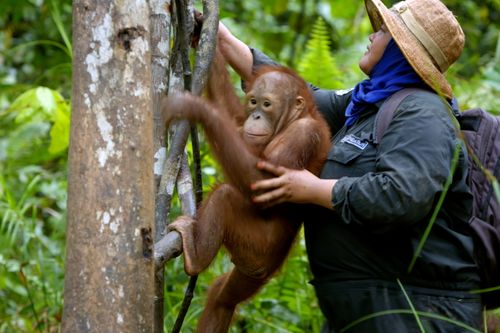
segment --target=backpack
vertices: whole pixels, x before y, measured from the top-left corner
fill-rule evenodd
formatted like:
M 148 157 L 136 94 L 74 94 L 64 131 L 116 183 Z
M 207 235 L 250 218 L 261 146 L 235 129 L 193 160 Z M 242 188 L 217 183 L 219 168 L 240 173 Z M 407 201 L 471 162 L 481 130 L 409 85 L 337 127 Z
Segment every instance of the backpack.
M 498 180 L 500 179 L 500 116 L 494 116 L 479 108 L 455 113 L 468 151 L 469 164 L 468 169 L 468 184 L 473 195 L 473 209 L 472 216 L 469 222 L 474 240 L 474 257 L 478 265 L 483 289 L 492 288 L 493 290 L 486 291 L 481 293 L 483 305 L 490 309 L 500 307 L 500 205 L 491 180 L 484 174 L 487 172 Z M 376 117 L 374 128 L 374 143 L 378 144 L 391 121 L 395 111 L 404 98 L 421 90 L 414 88 L 407 88 L 397 92 L 383 102 Z

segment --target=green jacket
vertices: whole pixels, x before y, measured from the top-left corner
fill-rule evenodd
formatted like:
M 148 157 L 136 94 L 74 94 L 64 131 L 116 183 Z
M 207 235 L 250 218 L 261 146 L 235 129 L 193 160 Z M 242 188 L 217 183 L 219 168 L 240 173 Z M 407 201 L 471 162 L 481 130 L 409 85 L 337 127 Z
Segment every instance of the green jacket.
M 350 92 L 345 94 L 316 89 L 314 93 L 318 107 L 329 123 L 333 133 L 332 148 L 321 174 L 321 178 L 338 179 L 332 191 L 332 204 L 334 212 L 315 208 L 305 225 L 307 247 L 315 282 L 342 280 L 379 279 L 393 281 L 397 278 L 412 285 L 434 288 L 466 290 L 477 288 L 479 284 L 477 268 L 473 258 L 473 244 L 468 223 L 472 207 L 472 196 L 466 183 L 467 169 L 467 159 L 461 141 L 456 137 L 453 117 L 439 96 L 431 92 L 420 92 L 405 98 L 399 106 L 379 145 L 374 144 L 373 137 L 376 114 L 381 103 L 364 114 L 353 126 L 346 128 L 343 124 L 345 120 L 344 111 L 350 100 Z M 458 144 L 461 149 L 452 182 L 435 222 L 411 273 L 408 273 L 408 267 L 434 211 L 444 185 L 450 174 L 454 151 Z

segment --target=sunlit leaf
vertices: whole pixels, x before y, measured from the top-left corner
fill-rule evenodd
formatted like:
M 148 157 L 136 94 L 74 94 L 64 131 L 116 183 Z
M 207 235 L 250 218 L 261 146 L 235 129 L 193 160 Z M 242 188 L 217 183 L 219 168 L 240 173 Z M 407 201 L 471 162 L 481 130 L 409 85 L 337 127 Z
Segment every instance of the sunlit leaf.
M 54 124 L 51 129 L 50 134 L 51 139 L 50 144 L 48 150 L 50 153 L 55 155 L 61 152 L 66 150 L 69 144 L 70 130 L 70 120 L 68 112 L 65 111 L 64 108 L 57 108 L 54 114 Z
M 48 88 L 44 87 L 39 87 L 35 89 L 35 91 L 39 106 L 49 115 L 53 113 L 56 107 L 55 101 L 54 98 L 52 91 Z
M 28 121 L 34 116 L 36 112 L 40 107 L 36 94 L 36 89 L 31 89 L 18 96 L 14 101 L 7 110 L 6 112 L 8 112 L 16 114 L 16 123 L 20 124 L 24 123 Z
M 11 105 L 8 110 L 8 113 L 15 115 L 15 124 L 16 126 L 9 128 L 9 139 L 7 143 L 2 140 L 1 145 L 7 145 L 6 153 L 9 158 L 16 160 L 22 159 L 29 160 L 33 162 L 45 160 L 66 150 L 69 144 L 69 132 L 70 124 L 69 105 L 57 91 L 44 87 L 39 87 L 29 90 L 20 95 Z

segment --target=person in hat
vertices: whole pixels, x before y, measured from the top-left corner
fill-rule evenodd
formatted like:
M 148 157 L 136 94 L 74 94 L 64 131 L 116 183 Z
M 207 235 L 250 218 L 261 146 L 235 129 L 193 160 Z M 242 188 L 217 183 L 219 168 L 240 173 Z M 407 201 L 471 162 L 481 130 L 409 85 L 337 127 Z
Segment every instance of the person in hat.
M 478 269 L 473 257 L 473 244 L 468 223 L 471 213 L 472 197 L 466 183 L 467 161 L 463 144 L 457 137 L 451 110 L 453 93 L 444 73 L 459 57 L 464 45 L 464 34 L 454 15 L 438 0 L 410 0 L 399 2 L 389 9 L 379 0 L 365 0 L 366 9 L 375 32 L 369 36 L 370 43 L 358 66 L 369 77 L 348 91 L 333 91 L 312 87 L 318 108 L 328 122 L 332 132 L 332 147 L 320 176 L 317 177 L 305 170 L 291 170 L 260 161 L 258 167 L 277 176 L 254 184 L 254 202 L 269 205 L 287 202 L 304 203 L 310 212 L 304 225 L 307 250 L 319 305 L 326 318 L 323 332 L 416 332 L 424 329 L 428 332 L 460 332 L 481 327 L 482 308 L 479 296 L 468 292 L 479 287 Z M 218 42 L 223 55 L 244 81 L 250 78 L 255 67 L 273 62 L 270 58 L 240 41 L 221 23 L 219 27 Z M 378 144 L 373 141 L 375 119 L 380 105 L 395 92 L 408 87 L 419 88 L 400 103 L 388 128 Z M 450 174 L 451 182 L 437 215 L 433 215 Z M 430 220 L 436 217 L 421 249 L 418 242 L 423 238 Z M 458 159 L 453 157 L 458 144 L 459 150 Z M 418 256 L 410 268 L 410 264 L 418 251 Z

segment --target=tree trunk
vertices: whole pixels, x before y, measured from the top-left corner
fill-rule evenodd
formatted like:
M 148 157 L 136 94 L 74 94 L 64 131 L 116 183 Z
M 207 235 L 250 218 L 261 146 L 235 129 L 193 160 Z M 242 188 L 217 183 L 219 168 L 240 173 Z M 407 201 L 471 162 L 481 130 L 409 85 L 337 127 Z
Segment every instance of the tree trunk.
M 154 301 L 154 279 L 153 244 L 154 227 L 153 122 L 150 29 L 150 9 L 147 1 L 74 0 L 73 5 L 73 43 L 74 47 L 73 70 L 73 98 L 69 162 L 67 251 L 62 332 L 152 332 Z

